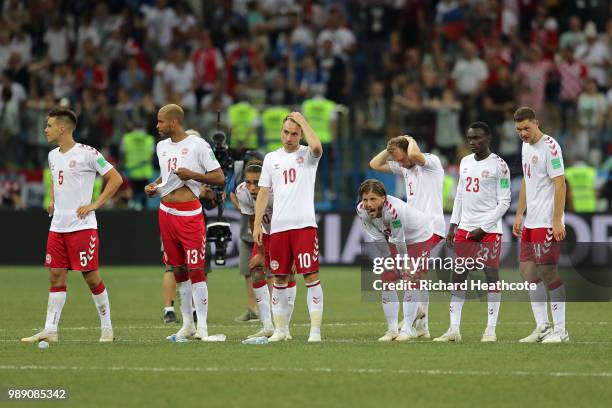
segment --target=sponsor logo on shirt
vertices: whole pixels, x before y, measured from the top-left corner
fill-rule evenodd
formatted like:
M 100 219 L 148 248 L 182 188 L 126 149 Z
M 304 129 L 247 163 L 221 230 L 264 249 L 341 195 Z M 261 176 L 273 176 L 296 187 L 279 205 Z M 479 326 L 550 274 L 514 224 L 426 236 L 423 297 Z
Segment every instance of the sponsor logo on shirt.
M 279 164 L 275 164 L 273 165 L 274 169 L 274 170 L 278 170 L 280 167 L 280 165 Z

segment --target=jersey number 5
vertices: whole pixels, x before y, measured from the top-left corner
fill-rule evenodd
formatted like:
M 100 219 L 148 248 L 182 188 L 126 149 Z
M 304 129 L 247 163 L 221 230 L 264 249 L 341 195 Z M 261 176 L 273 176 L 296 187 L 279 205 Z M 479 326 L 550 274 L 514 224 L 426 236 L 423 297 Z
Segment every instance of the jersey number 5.
M 63 184 L 64 180 L 64 174 L 63 170 L 59 170 L 58 175 L 58 184 L 61 185 Z
M 289 168 L 288 170 L 284 170 L 283 172 L 284 182 L 286 184 L 290 183 L 294 183 L 296 179 L 296 172 L 295 168 Z
M 466 177 L 466 182 L 467 180 L 466 191 L 469 192 L 478 192 L 479 190 L 479 178 Z

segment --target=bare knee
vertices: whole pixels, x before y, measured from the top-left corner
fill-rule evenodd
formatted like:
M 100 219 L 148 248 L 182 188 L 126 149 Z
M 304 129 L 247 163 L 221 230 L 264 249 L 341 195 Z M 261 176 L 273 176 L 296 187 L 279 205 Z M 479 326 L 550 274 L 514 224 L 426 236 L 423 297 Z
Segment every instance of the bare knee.
M 49 268 L 49 272 L 50 286 L 53 287 L 65 286 L 66 285 L 66 281 L 67 269 L 63 268 Z
M 531 282 L 537 279 L 538 279 L 536 268 L 536 266 L 534 262 L 521 262 L 519 268 L 521 276 L 524 281 Z
M 96 288 L 99 284 L 100 284 L 101 280 L 99 273 L 99 271 L 95 270 L 97 271 L 88 271 L 82 272 L 83 277 L 88 285 L 90 289 Z
M 319 280 L 319 272 L 314 272 L 312 273 L 304 274 L 304 282 L 307 284 L 313 283 Z

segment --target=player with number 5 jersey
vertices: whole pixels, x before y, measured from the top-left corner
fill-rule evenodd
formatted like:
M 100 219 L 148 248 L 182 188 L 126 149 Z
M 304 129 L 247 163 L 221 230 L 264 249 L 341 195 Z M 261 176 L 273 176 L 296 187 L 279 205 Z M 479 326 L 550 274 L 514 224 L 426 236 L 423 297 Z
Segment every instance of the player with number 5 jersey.
M 275 327 L 275 331 L 269 340 L 273 342 L 287 339 L 286 323 L 288 306 L 287 289 L 293 263 L 298 274 L 302 274 L 307 288 L 308 308 L 311 322 L 309 342 L 321 342 L 321 327 L 323 308 L 323 294 L 319 279 L 319 260 L 320 256 L 314 207 L 314 195 L 317 167 L 323 152 L 321 142 L 311 127 L 299 112 L 293 112 L 283 120 L 281 135 L 283 147 L 269 153 L 265 157 L 259 183 L 260 189 L 257 197 L 253 235 L 256 245 L 262 245 L 262 222 L 271 189 L 274 191 L 273 212 L 271 223 L 270 250 L 270 268 L 274 278 L 272 298 L 272 309 Z M 308 146 L 299 145 L 303 134 Z
M 25 343 L 33 343 L 45 340 L 51 342 L 58 342 L 58 326 L 62 310 L 66 301 L 66 280 L 68 270 L 81 272 L 91 291 L 101 323 L 101 331 L 100 342 L 113 342 L 114 336 L 110 314 L 110 305 L 107 291 L 98 270 L 99 241 L 97 231 L 97 223 L 94 211 L 101 207 L 107 200 L 113 196 L 122 183 L 122 177 L 95 148 L 75 142 L 73 135 L 77 122 L 76 114 L 69 109 L 56 109 L 49 112 L 45 131 L 48 142 L 60 146 L 49 153 L 49 164 L 53 181 L 50 192 L 51 199 L 48 210 L 49 215 L 53 217 L 48 237 L 45 264 L 49 269 L 51 285 L 48 301 L 46 322 L 43 331 L 20 340 Z M 100 174 L 104 179 L 105 187 L 100 196 L 92 203 L 93 188 L 96 174 Z

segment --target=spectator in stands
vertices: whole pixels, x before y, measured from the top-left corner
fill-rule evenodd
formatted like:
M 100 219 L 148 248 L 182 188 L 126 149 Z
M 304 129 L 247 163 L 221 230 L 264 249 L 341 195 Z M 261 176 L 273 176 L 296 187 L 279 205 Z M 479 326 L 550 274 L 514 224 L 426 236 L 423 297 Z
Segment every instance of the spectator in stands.
M 457 61 L 453 68 L 452 75 L 459 98 L 462 104 L 461 123 L 462 128 L 466 127 L 468 123 L 475 121 L 475 113 L 473 109 L 479 94 L 484 88 L 485 82 L 489 75 L 487 67 L 484 61 L 478 57 L 477 49 L 474 44 L 466 40 L 462 42 L 462 55 Z
M 549 76 L 554 67 L 550 61 L 543 58 L 540 48 L 536 46 L 532 46 L 528 49 L 526 60 L 520 63 L 516 70 L 514 79 L 518 92 L 518 101 L 520 106 L 530 106 L 536 111 L 542 111 L 545 98 L 545 91 Z
M 211 35 L 209 31 L 203 31 L 200 35 L 199 47 L 192 53 L 191 60 L 195 68 L 196 95 L 199 102 L 203 97 L 213 89 L 217 81 L 223 80 L 224 72 L 225 62 L 221 53 L 217 48 L 213 46 Z
M 568 20 L 569 29 L 561 34 L 559 42 L 559 49 L 564 50 L 569 47 L 574 51 L 577 47 L 585 42 L 585 34 L 582 30 L 582 23 L 579 16 L 575 15 L 571 15 Z
M 577 47 L 575 51 L 576 58 L 584 62 L 588 68 L 589 76 L 595 78 L 599 87 L 603 87 L 607 86 L 607 73 L 606 69 L 610 66 L 610 56 L 608 52 L 608 47 L 601 41 L 597 37 L 597 28 L 593 22 L 588 22 L 585 26 L 585 42 Z
M 146 76 L 143 70 L 139 67 L 137 58 L 134 56 L 128 57 L 127 66 L 121 72 L 119 75 L 119 86 L 128 94 L 130 99 L 134 102 L 138 102 L 143 95 L 145 90 L 146 80 Z
M 62 17 L 56 16 L 52 21 L 50 26 L 46 31 L 43 38 L 44 42 L 47 46 L 47 56 L 51 64 L 54 65 L 60 64 L 68 62 L 70 55 L 70 47 L 73 37 L 70 30 L 66 26 Z
M 389 118 L 388 105 L 385 96 L 385 90 L 383 82 L 375 80 L 370 84 L 368 98 L 356 107 L 356 119 L 358 133 L 361 140 L 362 147 L 365 149 L 363 154 L 367 153 L 366 157 L 370 156 L 372 151 L 379 151 L 383 149 L 387 141 L 387 122 Z
M 586 65 L 574 57 L 574 49 L 568 45 L 561 52 L 562 59 L 557 64 L 557 69 L 560 81 L 560 87 L 558 99 L 559 101 L 559 111 L 561 118 L 561 134 L 563 134 L 568 130 L 569 126 L 575 122 L 576 118 L 576 102 L 583 89 L 584 81 L 586 79 L 588 71 Z
M 106 69 L 101 65 L 97 63 L 94 56 L 90 54 L 85 56 L 83 67 L 77 70 L 75 77 L 75 89 L 79 94 L 86 90 L 97 92 L 102 92 L 106 90 L 109 84 Z

